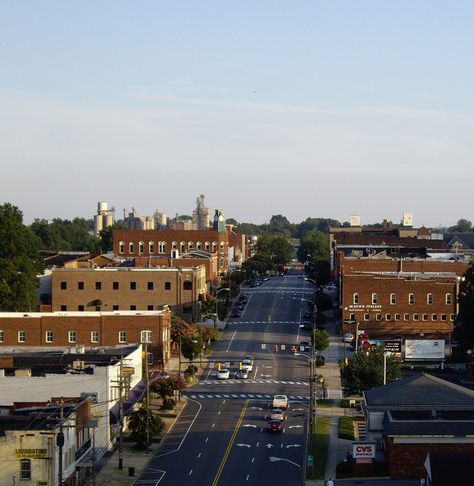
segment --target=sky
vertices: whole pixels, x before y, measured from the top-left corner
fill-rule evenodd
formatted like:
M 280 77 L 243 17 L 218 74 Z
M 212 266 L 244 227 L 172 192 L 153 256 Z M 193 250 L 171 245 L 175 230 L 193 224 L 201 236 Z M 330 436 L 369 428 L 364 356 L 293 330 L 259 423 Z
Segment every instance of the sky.
M 265 223 L 275 214 L 284 214 L 293 224 L 315 216 L 347 221 L 353 213 L 360 215 L 363 224 L 391 220 L 398 223 L 405 211 L 413 213 L 415 226 L 450 226 L 462 217 L 474 221 L 474 1 L 408 0 L 387 1 L 355 0 L 124 1 L 0 0 L 0 203 L 9 202 L 21 208 L 27 225 L 37 218 L 93 218 L 99 201 L 107 201 L 119 219 L 134 206 L 138 215 L 152 215 L 156 209 L 170 214 L 192 214 L 198 194 L 205 194 L 205 205 L 241 222 Z

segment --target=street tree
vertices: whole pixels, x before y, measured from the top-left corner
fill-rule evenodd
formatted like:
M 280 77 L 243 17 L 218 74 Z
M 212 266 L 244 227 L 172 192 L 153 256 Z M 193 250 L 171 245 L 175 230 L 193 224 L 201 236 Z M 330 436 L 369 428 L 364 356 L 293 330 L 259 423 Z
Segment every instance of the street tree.
M 455 336 L 459 343 L 461 349 L 465 352 L 471 349 L 471 355 L 474 348 L 474 261 L 473 261 L 465 274 L 460 286 L 460 294 L 458 298 L 459 306 L 459 312 L 456 319 L 455 326 Z
M 151 389 L 161 397 L 164 403 L 168 398 L 173 398 L 175 391 L 182 391 L 187 385 L 186 381 L 181 377 L 174 375 L 168 376 L 170 377 L 161 378 L 157 380 L 151 385 Z
M 37 304 L 37 292 L 38 282 L 37 275 L 42 273 L 44 266 L 39 254 L 39 241 L 30 228 L 22 224 L 22 212 L 16 207 L 7 203 L 0 206 L 0 310 L 17 312 L 36 310 Z
M 327 331 L 325 330 L 316 329 L 314 333 L 313 340 L 314 349 L 318 352 L 318 356 L 323 351 L 328 348 L 329 344 L 329 335 Z
M 358 350 L 349 361 L 347 365 L 342 368 L 342 374 L 346 387 L 350 393 L 360 393 L 365 390 L 383 385 L 384 371 L 384 348 L 381 346 L 375 346 L 367 350 Z M 394 357 L 390 354 L 386 358 L 386 383 L 389 383 L 400 378 L 400 362 Z
M 191 336 L 195 333 L 195 327 L 175 315 L 172 315 L 171 324 L 170 336 L 172 342 L 177 343 L 181 339 Z
M 128 427 L 131 432 L 131 438 L 135 441 L 137 449 L 146 450 L 149 445 L 147 442 L 148 434 L 151 439 L 156 436 L 160 436 L 163 432 L 165 428 L 165 424 L 162 418 L 157 414 L 150 410 L 147 411 L 147 407 L 140 407 L 140 408 L 132 412 L 129 417 L 128 423 Z
M 202 350 L 203 345 L 201 337 L 199 334 L 197 334 L 183 338 L 182 337 L 181 344 L 181 353 L 188 361 L 192 362 L 199 356 Z

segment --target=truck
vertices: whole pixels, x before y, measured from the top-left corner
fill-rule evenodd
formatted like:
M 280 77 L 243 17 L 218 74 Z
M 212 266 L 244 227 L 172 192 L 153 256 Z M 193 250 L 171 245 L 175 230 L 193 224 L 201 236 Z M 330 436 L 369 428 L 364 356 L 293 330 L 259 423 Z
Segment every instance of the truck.
M 272 408 L 275 409 L 280 409 L 284 410 L 287 409 L 288 405 L 288 398 L 286 395 L 282 395 L 278 394 L 280 395 L 274 395 L 272 404 Z

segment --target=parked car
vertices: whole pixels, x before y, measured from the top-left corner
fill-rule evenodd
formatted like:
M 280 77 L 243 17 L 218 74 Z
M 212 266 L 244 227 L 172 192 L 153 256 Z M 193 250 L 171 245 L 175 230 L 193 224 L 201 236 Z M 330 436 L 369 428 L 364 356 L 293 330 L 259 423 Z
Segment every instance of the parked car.
M 268 432 L 277 433 L 281 433 L 283 432 L 283 428 L 282 423 L 280 420 L 270 420 L 270 421 L 267 426 L 267 430 Z
M 217 372 L 216 377 L 219 380 L 225 380 L 229 379 L 230 375 L 230 373 L 229 369 L 227 369 L 223 368 Z
M 285 418 L 285 414 L 283 410 L 281 409 L 273 409 L 270 415 L 270 420 L 276 420 L 283 421 Z
M 238 310 L 234 310 L 231 315 L 231 318 L 237 318 L 241 317 L 241 312 Z
M 352 343 L 353 339 L 354 339 L 354 335 L 351 333 L 346 333 L 343 338 L 345 344 L 346 343 Z

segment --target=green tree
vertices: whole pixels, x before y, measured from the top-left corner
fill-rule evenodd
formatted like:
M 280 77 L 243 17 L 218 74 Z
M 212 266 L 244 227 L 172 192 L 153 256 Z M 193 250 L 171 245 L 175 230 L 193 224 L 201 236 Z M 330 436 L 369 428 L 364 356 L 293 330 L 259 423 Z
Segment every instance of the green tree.
M 316 329 L 314 333 L 313 340 L 314 349 L 319 353 L 317 354 L 321 354 L 321 352 L 328 348 L 329 344 L 329 335 L 327 331 L 326 330 L 322 330 Z
M 465 352 L 465 351 L 474 349 L 474 261 L 473 261 L 465 274 L 460 286 L 460 290 L 458 299 L 459 305 L 459 312 L 456 319 L 455 326 L 455 336 L 459 343 L 461 349 Z
M 165 428 L 165 424 L 162 418 L 157 414 L 150 410 L 147 412 L 147 408 L 143 406 L 129 414 L 128 427 L 131 432 L 132 439 L 136 442 L 136 446 L 138 449 L 145 450 L 149 445 L 147 442 L 147 424 L 149 433 L 150 439 L 156 436 L 160 436 L 163 432 Z
M 202 350 L 203 346 L 202 340 L 199 335 L 195 335 L 189 336 L 181 339 L 181 354 L 187 359 L 192 362 L 195 358 L 199 356 Z
M 448 231 L 451 232 L 456 232 L 463 233 L 472 232 L 473 230 L 472 222 L 466 219 L 463 218 L 458 220 L 456 225 L 449 228 Z
M 101 251 L 105 253 L 113 250 L 113 230 L 126 229 L 125 225 L 121 223 L 114 223 L 114 224 L 103 229 L 99 233 L 99 237 L 101 241 Z
M 283 265 L 288 263 L 292 259 L 294 252 L 293 247 L 285 237 L 262 235 L 257 242 L 257 251 L 254 257 L 255 260 L 264 262 L 271 265 Z
M 346 387 L 350 393 L 360 393 L 365 390 L 383 385 L 384 348 L 381 346 L 374 347 L 367 351 L 360 350 L 355 353 L 346 366 L 342 367 L 342 374 Z M 389 383 L 400 378 L 400 363 L 393 356 L 389 355 L 386 359 L 386 364 L 387 368 L 386 375 L 386 382 Z
M 160 395 L 163 401 L 174 396 L 175 391 L 182 391 L 187 386 L 186 381 L 182 378 L 176 375 L 172 375 L 165 378 L 161 378 L 157 380 L 153 383 L 151 387 L 153 391 Z
M 294 235 L 295 231 L 295 225 L 291 224 L 285 216 L 279 214 L 272 216 L 269 223 L 265 229 L 265 233 L 269 235 L 279 236 L 286 239 L 290 238 Z
M 177 343 L 179 340 L 189 336 L 192 336 L 195 332 L 195 328 L 190 324 L 173 314 L 171 320 L 171 325 L 170 336 L 172 342 Z
M 42 272 L 44 267 L 38 251 L 38 240 L 32 231 L 22 223 L 23 216 L 19 208 L 7 203 L 0 206 L 0 310 L 17 312 L 36 310 L 38 301 L 37 294 L 38 280 L 36 276 Z

